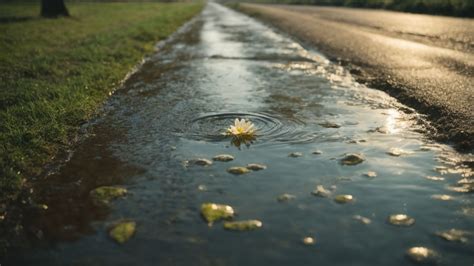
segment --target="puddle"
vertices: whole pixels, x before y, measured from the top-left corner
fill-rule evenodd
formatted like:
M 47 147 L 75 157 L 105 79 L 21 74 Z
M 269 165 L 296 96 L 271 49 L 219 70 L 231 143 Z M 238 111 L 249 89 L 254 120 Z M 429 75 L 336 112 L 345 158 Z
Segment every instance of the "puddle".
M 427 124 L 421 116 L 382 92 L 358 84 L 344 69 L 331 63 L 317 52 L 307 50 L 292 40 L 247 17 L 211 2 L 198 19 L 146 63 L 111 99 L 106 117 L 99 121 L 93 136 L 76 151 L 70 161 L 56 174 L 38 182 L 38 198 L 49 207 L 45 212 L 28 214 L 23 224 L 30 234 L 24 246 L 9 254 L 5 265 L 71 264 L 196 265 L 401 265 L 408 263 L 406 251 L 413 247 L 427 247 L 439 256 L 441 264 L 471 265 L 474 260 L 473 242 L 452 243 L 439 238 L 434 233 L 455 229 L 473 232 L 474 222 L 472 212 L 473 198 L 472 187 L 468 181 L 457 184 L 463 178 L 472 179 L 473 156 L 455 153 L 450 147 L 431 142 L 424 136 Z M 228 232 L 218 220 L 211 229 L 200 215 L 200 205 L 207 202 L 232 206 L 236 214 L 235 221 L 257 221 L 265 226 L 250 232 Z M 251 144 L 237 148 L 222 134 L 236 118 L 247 119 L 255 123 L 257 137 Z M 126 197 L 115 199 L 107 207 L 91 205 L 90 192 L 99 186 L 118 186 L 128 189 Z M 108 229 L 116 220 L 134 220 L 134 235 L 124 244 L 118 245 L 108 237 Z M 392 214 L 407 214 L 417 222 L 408 227 L 393 226 L 386 221 Z M 235 175 L 228 172 L 231 167 L 245 167 L 252 164 L 267 166 L 263 171 L 248 170 L 245 175 Z M 357 164 L 340 164 L 349 153 L 363 157 Z M 213 163 L 206 166 L 187 166 L 184 162 L 199 159 Z M 338 195 L 351 195 L 350 203 L 338 204 Z M 323 197 L 316 197 L 312 193 L 318 186 L 328 192 Z M 436 200 L 431 195 L 449 195 L 453 200 Z M 221 154 L 232 156 L 233 160 L 211 160 Z M 301 244 L 308 236 L 317 236 L 317 241 L 308 241 L 309 247 Z M 397 156 L 388 155 L 395 150 L 404 152 Z M 450 187 L 462 188 L 451 192 Z

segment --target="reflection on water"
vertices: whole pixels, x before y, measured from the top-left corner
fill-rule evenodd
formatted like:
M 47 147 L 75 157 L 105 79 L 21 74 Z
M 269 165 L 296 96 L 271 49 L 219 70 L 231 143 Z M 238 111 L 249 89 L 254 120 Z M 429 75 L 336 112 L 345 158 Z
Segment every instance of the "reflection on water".
M 252 19 L 215 4 L 209 4 L 203 15 L 147 62 L 111 100 L 108 114 L 95 127 L 94 134 L 74 154 L 70 161 L 56 174 L 38 182 L 37 200 L 49 206 L 47 210 L 28 213 L 23 224 L 31 233 L 32 247 L 12 251 L 6 260 L 11 264 L 34 265 L 94 264 L 173 265 L 406 265 L 408 251 L 435 251 L 442 265 L 470 265 L 474 261 L 472 236 L 463 234 L 467 241 L 448 241 L 446 233 L 474 231 L 473 200 L 473 157 L 457 153 L 447 146 L 431 142 L 422 135 L 427 126 L 422 117 L 385 94 L 356 83 L 344 69 L 331 63 L 318 53 L 310 51 Z M 230 205 L 236 212 L 238 220 L 260 220 L 264 225 L 254 232 L 226 232 L 219 221 L 210 228 L 200 215 L 200 205 L 207 202 Z M 255 124 L 257 137 L 250 145 L 232 145 L 231 139 L 222 134 L 236 118 L 248 119 Z M 126 198 L 116 200 L 106 207 L 92 205 L 90 190 L 103 185 L 124 185 L 129 192 Z M 135 234 L 126 244 L 118 245 L 107 237 L 107 226 L 120 219 L 132 219 L 137 225 Z M 409 226 L 392 226 L 390 217 L 408 217 Z M 231 169 L 247 169 L 244 175 L 234 175 L 227 172 Z M 222 154 L 234 159 L 211 160 Z M 350 159 L 359 161 L 347 164 L 340 161 Z

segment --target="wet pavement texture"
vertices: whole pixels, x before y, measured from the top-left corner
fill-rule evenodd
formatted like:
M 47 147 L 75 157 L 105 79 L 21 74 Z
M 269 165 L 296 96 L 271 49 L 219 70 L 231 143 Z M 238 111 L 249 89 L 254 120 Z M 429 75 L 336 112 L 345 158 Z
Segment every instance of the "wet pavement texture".
M 474 231 L 473 188 L 472 156 L 455 152 L 451 147 L 432 142 L 426 137 L 425 118 L 383 92 L 358 84 L 346 69 L 332 63 L 319 53 L 305 49 L 292 39 L 277 33 L 253 19 L 211 2 L 199 17 L 193 20 L 149 58 L 110 99 L 105 112 L 91 127 L 90 135 L 58 172 L 37 181 L 34 189 L 35 201 L 43 205 L 26 213 L 22 226 L 30 234 L 1 261 L 6 265 L 309 265 L 404 265 L 408 262 L 407 249 L 412 258 L 423 258 L 422 251 L 430 250 L 440 265 L 470 265 L 474 260 L 472 236 L 468 233 L 461 236 L 468 241 L 448 241 L 462 237 L 451 233 Z M 200 215 L 203 202 L 231 205 L 235 221 L 248 221 L 244 223 L 226 223 L 226 228 L 231 230 L 254 229 L 249 232 L 227 231 L 221 221 L 214 221 L 212 226 Z M 221 135 L 236 118 L 250 119 L 258 129 L 256 139 L 251 143 L 235 143 Z M 105 204 L 96 204 L 90 192 L 101 186 L 119 186 L 127 189 L 127 195 Z M 108 236 L 110 226 L 123 219 L 136 222 L 125 243 L 119 245 Z M 227 173 L 229 167 L 262 164 L 242 175 Z M 225 162 L 211 159 L 220 154 L 231 154 L 235 159 Z
M 455 143 L 460 150 L 471 151 L 474 147 L 474 62 L 474 19 L 466 19 L 437 16 L 410 14 L 398 12 L 374 10 L 304 6 L 242 4 L 240 9 L 258 16 L 301 40 L 315 46 L 331 59 L 339 61 L 354 74 L 358 81 L 383 90 L 421 113 L 426 114 L 437 130 L 432 132 L 432 136 L 439 140 Z

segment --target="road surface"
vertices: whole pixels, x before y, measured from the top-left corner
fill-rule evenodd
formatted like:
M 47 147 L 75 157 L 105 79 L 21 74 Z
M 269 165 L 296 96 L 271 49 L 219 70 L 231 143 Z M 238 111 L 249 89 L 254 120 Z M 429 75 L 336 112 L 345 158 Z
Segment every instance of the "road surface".
M 431 133 L 437 139 L 455 143 L 459 149 L 472 150 L 474 141 L 474 20 L 411 14 L 387 11 L 306 6 L 241 4 L 239 9 L 250 14 L 255 15 L 323 52 L 332 59 L 342 62 L 360 81 L 368 83 L 370 86 L 381 89 L 422 113 L 427 115 L 437 131 Z

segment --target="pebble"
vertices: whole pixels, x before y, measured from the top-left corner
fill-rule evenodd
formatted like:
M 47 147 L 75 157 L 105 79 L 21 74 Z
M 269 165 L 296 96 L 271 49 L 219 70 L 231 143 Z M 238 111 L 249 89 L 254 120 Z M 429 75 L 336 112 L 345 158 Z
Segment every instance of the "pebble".
M 226 154 L 219 154 L 221 155 L 217 155 L 213 157 L 214 162 L 215 161 L 228 162 L 234 160 L 234 157 L 232 155 Z
M 345 194 L 341 194 L 343 195 L 337 195 L 334 199 L 334 201 L 340 204 L 343 204 L 352 202 L 354 199 L 355 198 L 351 195 Z
M 213 222 L 224 219 L 228 219 L 233 218 L 235 213 L 233 208 L 231 206 L 227 205 L 212 203 L 203 203 L 201 206 L 201 214 L 208 223 L 211 226 Z
M 303 154 L 299 152 L 293 152 L 291 153 L 287 156 L 294 158 L 300 157 L 304 155 Z
M 135 232 L 136 228 L 136 223 L 133 221 L 120 221 L 118 222 L 117 222 L 109 228 L 109 237 L 116 241 L 117 243 L 122 244 L 126 242 L 132 237 Z
M 286 193 L 283 193 L 285 194 L 282 194 L 277 197 L 277 201 L 282 202 L 284 202 L 295 199 L 297 197 L 294 195 Z
M 320 150 L 316 150 L 311 153 L 315 155 L 320 155 L 324 153 Z
M 442 194 L 435 194 L 431 196 L 432 199 L 441 200 L 445 201 L 452 200 L 452 197 L 450 195 Z
M 435 262 L 437 258 L 437 253 L 434 251 L 425 247 L 413 247 L 409 249 L 406 252 L 407 257 L 413 261 L 419 263 L 428 263 Z
M 386 152 L 389 155 L 397 157 L 404 155 L 407 155 L 413 153 L 399 148 L 391 148 L 390 150 Z
M 338 128 L 342 127 L 338 124 L 331 122 L 326 122 L 322 123 L 319 123 L 320 126 L 327 128 Z
M 395 215 L 390 215 L 388 218 L 388 222 L 393 225 L 400 226 L 410 226 L 414 224 L 415 223 L 415 219 L 406 215 L 407 214 L 393 214 Z
M 358 215 L 354 215 L 353 218 L 353 219 L 358 221 L 364 224 L 366 224 L 366 225 L 371 223 L 371 220 L 369 218 Z
M 253 171 L 257 171 L 266 169 L 267 167 L 266 165 L 254 163 L 253 163 L 246 165 L 246 168 Z
M 317 185 L 315 189 L 311 193 L 316 196 L 323 197 L 329 197 L 331 194 L 331 192 L 323 187 L 322 185 Z
M 369 178 L 373 178 L 377 177 L 377 173 L 373 171 L 369 171 L 363 175 L 365 175 L 365 176 Z
M 198 158 L 196 159 L 190 160 L 189 163 L 191 163 L 195 165 L 204 166 L 209 166 L 213 164 L 213 162 L 211 160 L 203 158 Z
M 239 231 L 248 231 L 258 229 L 262 227 L 263 225 L 262 221 L 256 220 L 245 220 L 243 221 L 224 222 L 224 229 L 228 230 Z
M 227 173 L 228 172 L 232 174 L 237 175 L 245 174 L 250 172 L 250 170 L 245 167 L 231 167 L 227 169 Z
M 473 233 L 467 231 L 455 229 L 449 229 L 451 230 L 436 232 L 435 234 L 440 237 L 448 241 L 454 242 L 458 242 L 465 243 L 468 241 L 467 236 L 469 236 L 473 235 Z
M 313 237 L 304 237 L 302 240 L 303 244 L 308 245 L 313 245 L 317 242 L 316 241 Z
M 344 165 L 356 165 L 361 163 L 365 160 L 362 154 L 358 154 L 354 153 L 355 154 L 346 154 L 344 158 L 341 159 L 340 163 Z
M 105 204 L 105 205 L 109 204 L 111 200 L 126 196 L 128 192 L 126 188 L 113 186 L 103 186 L 96 188 L 90 192 L 90 195 L 94 203 L 99 204 Z

